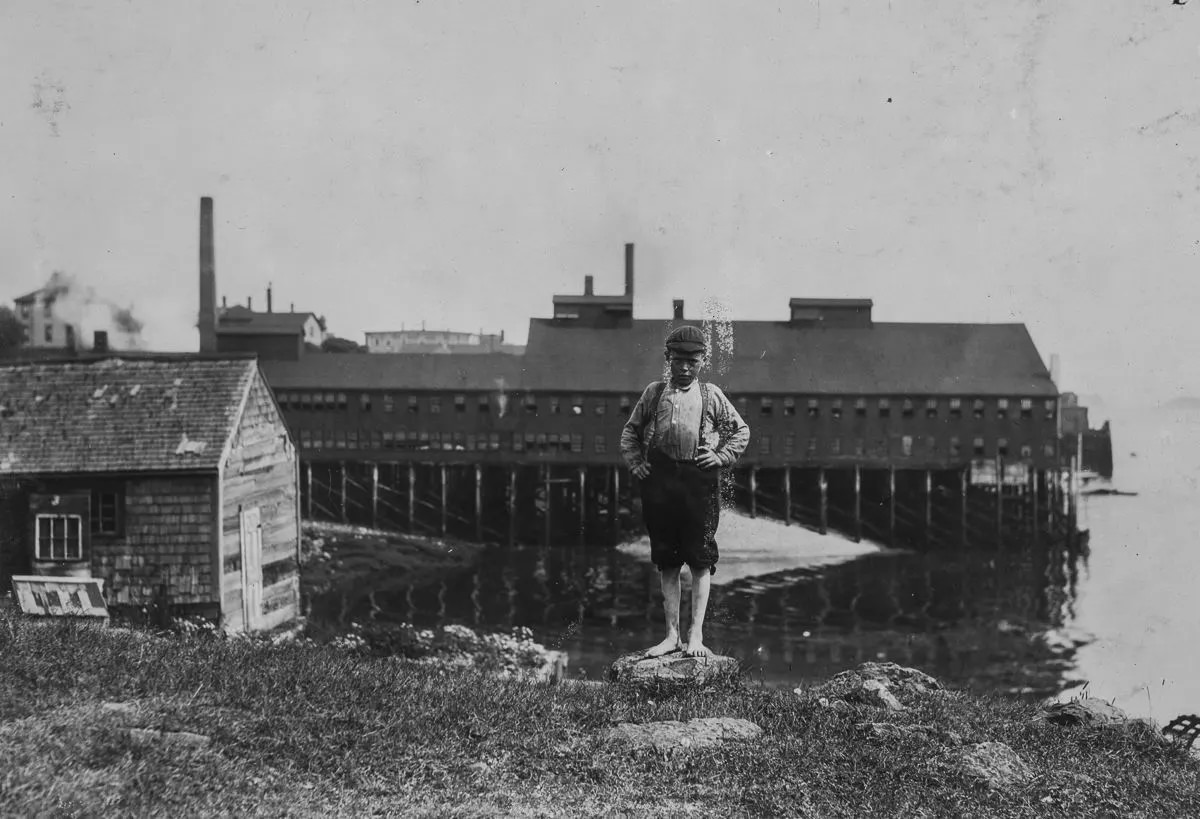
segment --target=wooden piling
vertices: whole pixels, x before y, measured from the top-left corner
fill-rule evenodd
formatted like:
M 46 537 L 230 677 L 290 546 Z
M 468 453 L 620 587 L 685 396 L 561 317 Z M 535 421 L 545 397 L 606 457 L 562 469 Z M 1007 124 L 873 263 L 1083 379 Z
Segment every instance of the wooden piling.
M 968 505 L 969 483 L 969 466 L 965 466 L 960 473 L 960 494 L 961 516 L 961 535 L 962 545 L 965 546 L 968 540 Z
M 621 468 L 618 466 L 612 466 L 612 496 L 610 504 L 611 519 L 614 537 L 619 536 L 620 518 L 621 479 Z
M 551 538 L 551 475 L 550 464 L 544 464 L 541 466 L 545 505 L 544 510 L 544 531 L 543 533 L 544 545 L 549 545 Z
M 508 532 L 509 544 L 514 545 L 516 538 L 516 512 L 517 490 L 517 473 L 518 465 L 512 464 L 509 470 L 507 499 L 508 525 Z
M 345 461 L 341 461 L 340 466 L 341 478 L 340 482 L 341 494 L 341 517 L 343 523 L 349 523 L 347 497 L 347 466 Z
M 408 488 L 407 503 L 408 525 L 410 533 L 416 533 L 415 510 L 415 493 L 416 471 L 415 464 L 411 462 L 408 465 Z
M 748 479 L 749 483 L 750 503 L 750 516 L 754 519 L 757 515 L 757 482 L 756 478 L 757 474 L 757 467 L 751 466 L 749 469 L 749 474 Z
M 481 464 L 477 463 L 474 468 L 475 475 L 474 498 L 475 524 L 475 536 L 477 542 L 482 542 L 483 538 L 483 523 L 482 492 L 483 472 Z
M 587 515 L 588 501 L 586 492 L 587 488 L 586 475 L 586 466 L 580 465 L 578 468 L 578 501 L 579 523 L 579 534 L 582 539 L 586 531 L 587 525 Z
M 1038 542 L 1041 523 L 1040 519 L 1039 500 L 1039 478 L 1040 470 L 1035 469 L 1031 469 L 1030 479 L 1032 484 L 1031 500 L 1032 506 L 1032 529 L 1035 546 Z
M 379 468 L 377 462 L 371 462 L 371 524 L 373 528 L 378 528 L 378 498 Z
M 819 502 L 819 530 L 821 534 L 826 534 L 828 527 L 828 486 L 827 479 L 824 467 L 818 468 Z
M 790 526 L 792 514 L 791 513 L 792 500 L 791 495 L 791 484 L 792 468 L 790 464 L 784 467 L 784 472 L 783 476 L 784 480 L 785 512 L 785 524 Z
M 311 520 L 313 518 L 312 503 L 313 483 L 312 464 L 311 461 L 305 464 L 307 484 L 306 491 L 306 506 L 307 518 Z
M 443 462 L 440 466 L 440 488 L 441 492 L 440 505 L 440 531 L 442 536 L 445 537 L 448 530 L 448 492 L 447 465 Z
M 895 545 L 896 537 L 896 471 L 894 465 L 889 465 L 889 534 L 892 544 Z
M 925 519 L 925 530 L 926 540 L 928 541 L 932 527 L 932 470 L 926 469 L 924 479 Z
M 854 468 L 854 507 L 855 529 L 855 541 L 860 542 L 862 538 L 861 492 L 861 466 L 856 464 Z
M 996 484 L 996 534 L 998 543 L 1003 543 L 1003 517 L 1004 495 L 1004 482 L 1003 461 L 1001 455 L 995 456 Z

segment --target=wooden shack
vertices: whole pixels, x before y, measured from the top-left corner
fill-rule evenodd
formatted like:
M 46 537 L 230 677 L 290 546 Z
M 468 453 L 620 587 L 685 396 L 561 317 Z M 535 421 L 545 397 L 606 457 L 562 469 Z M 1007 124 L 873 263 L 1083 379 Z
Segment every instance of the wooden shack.
M 293 620 L 299 612 L 299 540 L 298 457 L 282 416 L 253 356 L 110 355 L 82 359 L 2 364 L 0 368 L 0 590 L 7 594 L 14 574 L 102 578 L 105 600 L 114 611 L 156 607 L 180 615 L 200 615 L 231 631 L 267 630 Z

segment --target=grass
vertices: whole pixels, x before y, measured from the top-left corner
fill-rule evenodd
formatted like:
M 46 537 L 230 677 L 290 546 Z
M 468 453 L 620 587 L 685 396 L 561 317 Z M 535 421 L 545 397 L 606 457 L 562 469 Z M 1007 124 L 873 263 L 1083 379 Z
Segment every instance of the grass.
M 1150 731 L 1065 729 L 1031 722 L 1032 706 L 1014 701 L 953 693 L 925 697 L 895 715 L 854 703 L 845 712 L 820 705 L 818 698 L 738 683 L 708 693 L 650 694 L 619 685 L 541 685 L 425 666 L 307 643 L 279 644 L 199 636 L 169 636 L 64 622 L 39 623 L 0 613 L 0 814 L 27 816 L 197 815 L 325 815 L 904 816 L 1188 816 L 1200 805 L 1200 768 L 1184 751 L 1158 742 Z M 615 723 L 730 715 L 752 720 L 765 730 L 758 742 L 671 755 L 623 750 L 605 743 L 604 732 Z M 1007 742 L 1038 774 L 1029 784 L 1005 791 L 983 789 L 950 763 L 958 743 Z M 133 726 L 200 733 L 212 739 L 204 749 L 136 744 L 124 729 Z M 860 726 L 883 721 L 930 729 L 880 738 Z M 113 702 L 130 704 L 126 711 L 103 708 Z

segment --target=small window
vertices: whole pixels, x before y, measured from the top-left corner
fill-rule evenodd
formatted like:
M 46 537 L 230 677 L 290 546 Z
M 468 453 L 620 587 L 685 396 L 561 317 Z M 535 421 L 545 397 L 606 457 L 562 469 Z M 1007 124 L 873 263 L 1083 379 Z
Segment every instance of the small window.
M 926 451 L 930 454 L 935 454 L 937 451 L 937 440 L 935 436 L 926 436 Z
M 478 396 L 477 407 L 478 414 L 486 414 L 490 413 L 490 399 L 487 393 L 483 393 Z
M 390 430 L 385 430 L 382 434 L 382 443 L 384 448 L 390 449 L 395 447 L 396 443 L 396 436 L 394 432 Z
M 570 451 L 574 453 L 583 453 L 583 438 L 582 434 L 572 434 L 570 437 Z
M 1044 419 L 1047 421 L 1055 421 L 1056 403 L 1054 399 L 1046 399 L 1044 402 Z
M 360 410 L 363 412 L 370 412 L 372 403 L 371 395 L 368 393 L 362 393 L 360 396 Z
M 498 451 L 501 445 L 499 433 L 489 433 L 489 449 L 493 451 Z
M 122 496 L 120 492 L 93 490 L 91 494 L 90 515 L 90 531 L 97 535 L 118 535 L 122 532 L 120 528 L 121 518 Z
M 598 416 L 602 416 L 606 414 L 607 406 L 607 402 L 603 400 L 600 400 L 595 403 L 594 408 L 594 414 Z
M 983 399 L 974 399 L 972 408 L 973 418 L 978 419 L 983 419 L 984 415 L 985 403 Z
M 312 438 L 311 431 L 307 429 L 303 429 L 299 432 L 301 447 L 304 449 L 312 449 Z
M 282 411 L 288 409 L 290 393 L 284 392 L 280 392 L 275 394 L 276 401 Z
M 817 454 L 818 440 L 816 437 L 808 437 L 806 445 L 806 453 L 809 455 L 813 455 Z
M 996 417 L 999 421 L 1007 418 L 1008 408 L 1008 399 L 1004 398 L 999 398 L 996 402 Z
M 82 518 L 78 515 L 36 515 L 36 530 L 35 551 L 36 559 L 40 561 L 74 561 L 83 559 Z
M 555 415 L 561 414 L 561 410 L 560 399 L 557 397 L 549 397 L 549 410 L 550 414 Z
M 607 446 L 607 439 L 605 435 L 595 435 L 593 441 L 593 448 L 595 453 L 602 454 L 606 452 Z
M 1008 443 L 1006 438 L 999 438 L 997 441 L 997 454 L 1002 457 L 1007 456 L 1008 454 Z
M 43 315 L 45 319 L 53 319 L 53 307 L 55 302 L 54 298 L 46 298 L 43 303 Z
M 336 406 L 337 400 L 337 393 L 329 392 L 324 394 L 323 399 L 323 408 L 332 409 Z
M 773 399 L 770 397 L 762 397 L 760 401 L 760 415 L 768 417 L 773 414 Z
M 1020 457 L 1024 459 L 1028 459 L 1032 458 L 1032 445 L 1022 445 L 1020 448 Z
M 748 416 L 748 399 L 744 397 L 739 397 L 737 400 L 737 410 L 739 415 L 744 418 Z
M 973 454 L 978 457 L 985 456 L 984 438 L 980 437 L 975 437 L 973 440 Z
M 472 433 L 468 433 L 466 447 L 468 451 L 474 451 L 476 448 L 476 436 Z
M 911 457 L 913 449 L 913 437 L 905 435 L 901 439 L 901 448 L 903 457 Z
M 866 398 L 858 398 L 855 402 L 855 411 L 856 417 L 866 417 L 867 411 L 866 402 Z
M 961 454 L 961 443 L 959 438 L 953 435 L 949 440 L 949 451 L 952 456 L 957 456 Z
M 904 399 L 902 403 L 902 416 L 905 418 L 912 418 L 914 414 L 914 402 L 910 399 Z
M 336 449 L 345 449 L 347 445 L 347 436 L 345 431 L 339 430 L 334 433 L 334 444 Z
M 337 393 L 337 408 L 340 410 L 345 410 L 348 405 L 348 399 L 346 393 Z
M 785 417 L 793 417 L 795 414 L 795 400 L 791 397 L 785 397 L 783 401 L 783 413 Z
M 573 396 L 571 404 L 571 413 L 575 416 L 581 416 L 583 413 L 583 396 Z
M 1046 443 L 1043 448 L 1043 452 L 1045 457 L 1051 457 L 1051 458 L 1055 456 L 1055 445 L 1052 443 Z
M 441 400 L 440 396 L 430 396 L 429 401 L 429 410 L 431 414 L 441 414 Z
M 759 438 L 759 455 L 769 455 L 771 452 L 771 436 L 767 435 L 761 435 Z
M 930 398 L 926 400 L 926 417 L 932 419 L 937 417 L 938 413 L 938 401 L 934 398 Z
M 949 401 L 949 414 L 952 419 L 961 419 L 962 415 L 961 403 L 961 399 L 957 398 L 951 398 Z
M 841 419 L 842 415 L 842 399 L 835 399 L 831 405 L 830 411 L 831 417 L 835 420 Z
M 313 407 L 313 394 L 305 392 L 300 394 L 300 408 L 307 411 Z
M 784 448 L 784 455 L 790 457 L 794 455 L 795 447 L 795 433 L 787 433 L 785 437 Z
M 456 413 L 466 413 L 466 396 L 461 394 L 454 395 L 454 405 Z
M 407 401 L 407 410 L 409 414 L 419 414 L 419 404 L 417 396 L 408 396 Z
M 630 413 L 632 408 L 632 400 L 627 396 L 621 396 L 619 400 L 619 409 L 621 413 L 626 414 Z
M 511 438 L 512 450 L 516 452 L 522 452 L 525 448 L 524 438 L 520 432 L 513 432 Z
M 856 438 L 854 446 L 854 455 L 862 457 L 865 453 L 865 441 L 861 438 Z
M 382 435 L 380 430 L 373 430 L 371 433 L 371 447 L 374 449 L 382 449 Z
M 841 438 L 835 437 L 830 440 L 830 454 L 835 455 L 841 455 Z
M 1032 418 L 1033 411 L 1032 408 L 1032 399 L 1021 399 L 1020 417 L 1023 419 L 1027 419 Z
M 358 449 L 359 437 L 357 430 L 351 430 L 346 433 L 347 441 L 347 448 L 352 449 Z
M 394 410 L 394 404 L 393 395 L 389 393 L 385 393 L 383 396 L 383 411 L 386 413 L 392 413 Z
M 536 397 L 533 395 L 526 395 L 524 398 L 524 407 L 526 415 L 537 416 L 538 414 L 538 405 Z
M 879 417 L 886 418 L 890 416 L 890 400 L 887 398 L 881 398 L 878 402 L 878 407 Z
M 807 417 L 815 419 L 819 417 L 820 411 L 819 400 L 815 398 L 811 398 L 807 400 Z

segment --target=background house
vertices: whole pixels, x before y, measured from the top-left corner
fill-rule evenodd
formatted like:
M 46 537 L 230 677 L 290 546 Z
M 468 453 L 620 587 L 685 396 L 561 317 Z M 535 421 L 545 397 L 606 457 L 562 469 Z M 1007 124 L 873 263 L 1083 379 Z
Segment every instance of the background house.
M 203 614 L 230 630 L 267 629 L 295 618 L 299 604 L 298 555 L 299 544 L 298 459 L 283 419 L 253 357 L 201 357 L 193 356 L 106 357 L 0 365 L 0 588 L 7 590 L 14 573 L 102 577 L 106 602 L 117 609 L 165 602 L 177 613 Z

